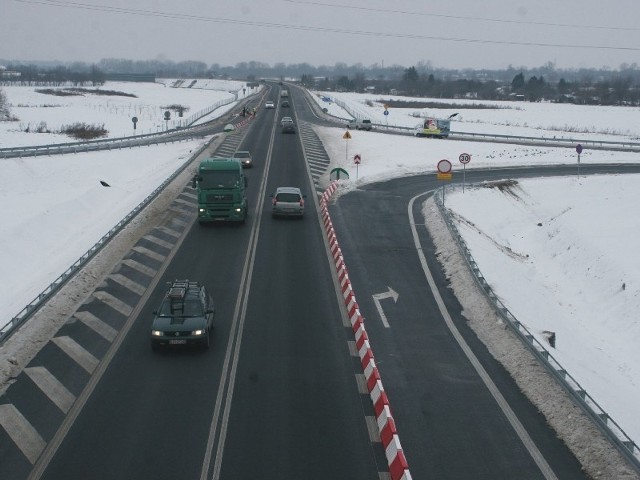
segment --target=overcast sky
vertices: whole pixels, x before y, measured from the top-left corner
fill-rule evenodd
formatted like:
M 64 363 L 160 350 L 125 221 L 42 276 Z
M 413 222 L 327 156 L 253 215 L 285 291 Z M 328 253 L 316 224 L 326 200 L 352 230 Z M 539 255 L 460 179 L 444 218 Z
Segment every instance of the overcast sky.
M 618 68 L 640 62 L 640 0 L 614 0 L 608 4 L 600 0 L 452 0 L 448 2 L 415 0 L 191 0 L 87 0 L 66 1 L 50 0 L 0 0 L 0 59 L 26 61 L 47 60 L 96 62 L 103 58 L 194 60 L 226 66 L 245 61 L 257 61 L 273 65 L 280 62 L 319 65 L 347 64 L 412 66 L 422 62 L 437 68 L 478 68 L 535 67 L 552 62 L 558 68 Z

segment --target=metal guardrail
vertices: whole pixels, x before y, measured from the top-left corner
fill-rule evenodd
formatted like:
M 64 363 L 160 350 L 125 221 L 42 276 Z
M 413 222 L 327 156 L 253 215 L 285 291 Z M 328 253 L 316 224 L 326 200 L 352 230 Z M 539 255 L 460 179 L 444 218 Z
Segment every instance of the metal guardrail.
M 434 191 L 434 198 L 449 230 L 457 244 L 474 277 L 476 282 L 493 305 L 497 313 L 516 334 L 522 342 L 540 361 L 551 374 L 565 389 L 582 409 L 635 469 L 640 474 L 640 448 L 611 417 L 562 366 L 549 351 L 509 310 L 500 300 L 482 274 L 470 251 L 443 202 L 442 193 L 444 186 Z
M 48 300 L 74 275 L 92 258 L 117 234 L 167 186 L 172 181 L 200 154 L 209 146 L 209 142 L 207 142 L 190 156 L 179 168 L 109 231 L 63 273 L 7 323 L 0 330 L 0 345 L 23 323 L 32 315 Z

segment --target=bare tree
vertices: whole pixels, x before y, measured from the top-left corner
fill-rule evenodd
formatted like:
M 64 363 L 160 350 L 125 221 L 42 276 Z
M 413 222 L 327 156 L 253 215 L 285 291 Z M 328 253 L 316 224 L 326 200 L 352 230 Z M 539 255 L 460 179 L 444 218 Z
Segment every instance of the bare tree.
M 0 121 L 7 120 L 9 117 L 10 113 L 6 95 L 3 90 L 0 90 Z

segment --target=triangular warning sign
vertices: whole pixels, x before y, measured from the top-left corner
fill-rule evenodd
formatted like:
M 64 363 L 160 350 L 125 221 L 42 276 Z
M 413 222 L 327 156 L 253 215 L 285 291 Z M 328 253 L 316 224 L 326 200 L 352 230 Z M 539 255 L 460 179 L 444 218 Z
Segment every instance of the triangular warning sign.
M 350 132 L 348 131 L 346 131 L 343 136 L 342 138 L 345 139 L 350 139 L 352 138 Z

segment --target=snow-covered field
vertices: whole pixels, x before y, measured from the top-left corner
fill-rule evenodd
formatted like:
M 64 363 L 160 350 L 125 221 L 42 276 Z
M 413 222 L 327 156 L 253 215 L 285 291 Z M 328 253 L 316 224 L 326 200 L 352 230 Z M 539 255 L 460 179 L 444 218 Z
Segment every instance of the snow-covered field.
M 635 122 L 640 114 L 637 108 L 629 107 L 595 106 L 584 105 L 496 101 L 457 99 L 423 99 L 438 106 L 438 108 L 397 108 L 389 107 L 385 116 L 385 104 L 390 100 L 402 102 L 414 102 L 419 99 L 408 97 L 374 94 L 357 94 L 345 92 L 314 92 L 316 101 L 333 115 L 340 118 L 369 118 L 373 123 L 385 126 L 415 127 L 420 121 L 420 116 L 425 117 L 447 118 L 451 115 L 457 114 L 451 124 L 451 131 L 458 132 L 511 135 L 553 138 L 562 138 L 617 141 L 639 141 L 640 132 Z M 341 106 L 347 106 L 347 111 Z
M 11 121 L 0 121 L 0 148 L 73 142 L 72 138 L 58 133 L 62 127 L 77 123 L 93 126 L 103 126 L 107 131 L 105 138 L 111 138 L 155 133 L 176 127 L 180 121 L 223 100 L 228 101 L 253 93 L 244 82 L 230 81 L 198 80 L 190 87 L 192 81 L 181 82 L 182 88 L 170 88 L 180 80 L 159 80 L 155 83 L 110 82 L 100 87 L 82 86 L 78 92 L 71 87 L 38 87 L 6 86 L 0 87 L 5 93 L 10 104 Z M 176 110 L 168 108 L 175 105 L 184 107 L 183 118 L 179 117 Z M 46 93 L 51 90 L 70 94 L 63 96 Z M 170 110 L 171 117 L 169 121 L 164 121 L 164 112 Z M 135 130 L 133 122 L 134 117 L 138 119 Z M 38 130 L 52 132 L 38 134 Z
M 447 193 L 447 205 L 460 219 L 460 227 L 483 273 L 503 301 L 530 330 L 542 337 L 543 330 L 555 331 L 558 338 L 554 355 L 636 442 L 640 439 L 640 418 L 636 413 L 640 400 L 640 355 L 637 346 L 640 335 L 640 257 L 633 249 L 640 232 L 640 223 L 631 206 L 639 201 L 638 176 L 617 176 L 575 177 L 522 181 L 509 192 L 481 187 Z M 3 160 L 0 181 L 0 253 L 0 282 L 13 288 L 0 290 L 0 327 L 20 310 L 163 181 L 200 145 L 197 141 L 179 144 L 122 151 Z M 335 167 L 343 167 L 351 176 L 342 189 L 354 189 L 363 184 L 392 177 L 434 172 L 439 159 L 448 159 L 454 164 L 454 181 L 460 183 L 462 167 L 457 161 L 460 152 L 472 155 L 469 168 L 540 164 L 576 164 L 576 151 L 564 149 L 426 139 L 353 131 L 351 140 L 343 140 L 343 128 L 316 128 Z M 0 123 L 0 146 L 36 145 L 71 140 L 55 134 L 27 133 L 17 126 L 45 121 L 50 128 L 76 121 L 103 123 L 112 136 L 130 135 L 133 112 L 155 111 L 159 114 L 144 120 L 152 131 L 162 117 L 162 106 L 173 103 L 188 104 L 192 112 L 213 104 L 229 87 L 199 91 L 152 84 L 107 84 L 102 88 L 135 93 L 137 97 L 109 106 L 109 99 L 91 96 L 46 98 L 29 87 L 3 87 L 17 121 Z M 452 130 L 535 136 L 554 135 L 575 138 L 578 134 L 604 140 L 636 139 L 640 137 L 640 113 L 637 109 L 500 102 L 494 102 L 496 109 L 457 109 L 459 120 L 452 122 Z M 417 122 L 414 109 L 393 109 L 386 119 L 376 95 L 341 94 L 341 102 L 377 122 L 413 127 Z M 640 154 L 584 150 L 581 163 L 640 163 Z M 322 106 L 341 119 L 353 116 L 334 103 L 321 100 L 334 93 L 314 94 Z M 12 370 L 0 350 L 0 375 Z M 441 109 L 428 112 L 439 117 L 454 113 L 454 109 Z M 363 159 L 357 170 L 352 160 L 356 152 Z M 108 182 L 111 187 L 101 187 L 100 180 Z

